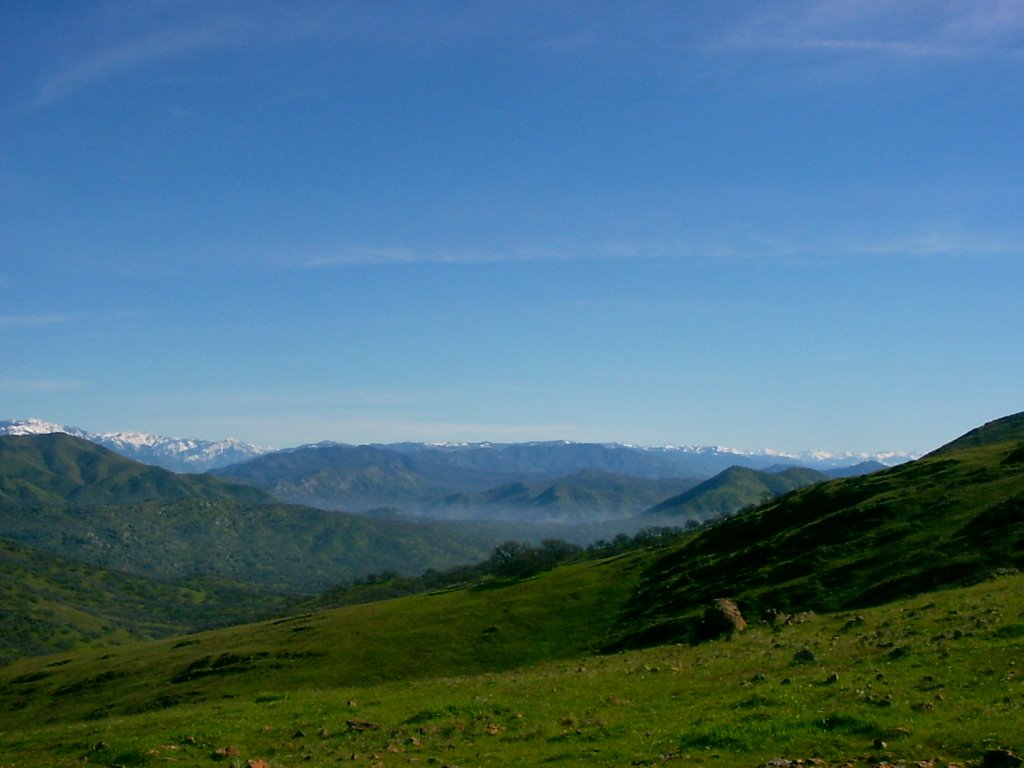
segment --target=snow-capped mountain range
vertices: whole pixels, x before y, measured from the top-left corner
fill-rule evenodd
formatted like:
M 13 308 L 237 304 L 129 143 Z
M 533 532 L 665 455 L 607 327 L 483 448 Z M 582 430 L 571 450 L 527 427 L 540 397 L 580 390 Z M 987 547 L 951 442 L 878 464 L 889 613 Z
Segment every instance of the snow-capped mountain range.
M 76 427 L 60 425 L 36 419 L 0 421 L 0 435 L 23 435 L 64 433 L 98 444 L 135 461 L 158 466 L 177 472 L 200 473 L 216 468 L 246 461 L 271 450 L 232 439 L 212 441 L 161 436 L 140 432 L 91 433 Z
M 244 462 L 275 450 L 230 439 L 218 441 L 160 436 L 142 432 L 91 433 L 76 427 L 60 425 L 36 419 L 0 420 L 0 435 L 18 435 L 64 433 L 101 445 L 128 458 L 179 472 L 201 472 Z M 755 468 L 764 468 L 775 465 L 799 465 L 821 470 L 833 469 L 868 462 L 895 465 L 916 457 L 912 454 L 892 452 L 874 454 L 815 451 L 792 453 L 770 450 L 744 451 L 722 446 L 670 445 L 660 446 L 640 446 L 618 443 L 602 443 L 599 447 L 678 460 L 686 458 L 697 473 L 708 476 L 733 463 Z M 375 446 L 406 454 L 423 452 L 449 454 L 465 452 L 503 452 L 508 449 L 571 447 L 584 448 L 588 445 L 564 440 L 512 444 L 483 442 L 477 443 L 400 443 Z M 333 441 L 324 442 L 286 449 L 290 451 L 344 445 Z
M 735 456 L 740 460 L 753 460 L 760 464 L 797 464 L 818 469 L 828 469 L 844 467 L 865 462 L 875 462 L 890 466 L 918 458 L 920 454 L 905 452 L 886 452 L 872 453 L 815 451 L 787 452 L 771 449 L 744 450 L 723 446 L 675 445 L 647 446 L 624 443 L 599 443 L 603 448 L 622 449 L 652 454 L 708 456 L 723 457 Z M 477 443 L 453 442 L 404 443 L 382 446 L 398 450 L 420 448 L 444 451 L 454 451 L 492 448 L 498 450 L 514 445 L 527 446 L 565 446 L 582 445 L 571 441 L 543 441 L 539 442 L 525 442 L 516 444 L 483 442 Z M 314 445 L 323 446 L 340 444 L 326 441 Z

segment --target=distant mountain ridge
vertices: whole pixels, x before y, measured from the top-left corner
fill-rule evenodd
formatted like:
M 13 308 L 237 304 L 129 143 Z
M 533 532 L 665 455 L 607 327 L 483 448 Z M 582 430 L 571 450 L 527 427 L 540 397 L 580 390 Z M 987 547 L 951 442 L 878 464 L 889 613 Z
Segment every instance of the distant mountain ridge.
M 864 453 L 815 451 L 789 452 L 766 449 L 745 451 L 722 446 L 675 445 L 643 446 L 626 443 L 591 443 L 568 441 L 531 441 L 516 443 L 483 442 L 467 443 L 443 442 L 405 442 L 357 446 L 348 442 L 324 441 L 277 450 L 232 439 L 214 441 L 192 438 L 170 437 L 135 431 L 99 433 L 37 419 L 0 419 L 0 435 L 65 433 L 99 444 L 126 457 L 177 472 L 199 473 L 246 462 L 263 455 L 339 447 L 369 447 L 428 458 L 438 463 L 484 470 L 509 476 L 531 475 L 552 478 L 593 470 L 636 477 L 659 478 L 708 478 L 736 464 L 764 471 L 779 465 L 800 465 L 826 472 L 869 461 L 891 466 L 917 457 L 905 452 Z
M 390 508 L 405 515 L 452 519 L 493 519 L 574 522 L 619 519 L 634 515 L 730 468 L 740 466 L 750 471 L 794 472 L 793 457 L 773 452 L 746 454 L 719 448 L 641 448 L 626 445 L 556 441 L 506 444 L 486 443 L 460 444 L 403 443 L 360 446 L 326 442 L 267 454 L 245 463 L 211 470 L 218 476 L 250 484 L 288 502 L 353 512 Z M 882 465 L 850 455 L 845 459 L 859 469 L 844 467 L 837 456 L 814 454 L 821 470 L 858 474 Z M 749 499 L 749 493 L 733 506 L 718 504 L 719 512 L 731 512 L 759 499 L 766 485 L 778 484 L 773 476 Z M 802 469 L 825 479 L 816 469 Z
M 130 459 L 177 472 L 202 473 L 214 468 L 246 461 L 270 450 L 232 439 L 217 441 L 160 436 L 147 433 L 130 431 L 107 433 L 91 433 L 76 427 L 60 425 L 36 419 L 19 420 L 0 420 L 0 435 L 34 435 L 58 433 L 68 434 L 102 446 Z
M 915 454 L 900 452 L 865 453 L 816 451 L 787 452 L 770 449 L 741 450 L 723 446 L 676 445 L 646 446 L 617 442 L 587 443 L 561 440 L 508 443 L 479 442 L 475 443 L 394 443 L 377 446 L 403 453 L 427 454 L 451 463 L 510 472 L 536 472 L 552 476 L 572 474 L 584 470 L 597 470 L 638 477 L 710 477 L 734 465 L 766 470 L 781 465 L 800 465 L 825 472 L 867 462 L 890 466 L 915 458 Z

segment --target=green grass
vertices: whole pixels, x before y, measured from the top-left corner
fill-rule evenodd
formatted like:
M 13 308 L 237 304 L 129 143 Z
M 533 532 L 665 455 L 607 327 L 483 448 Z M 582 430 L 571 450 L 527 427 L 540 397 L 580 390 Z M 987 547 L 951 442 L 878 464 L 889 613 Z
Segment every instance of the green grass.
M 760 508 L 706 529 L 655 563 L 646 573 L 628 611 L 634 630 L 621 641 L 625 645 L 646 642 L 646 638 L 686 637 L 687 626 L 709 601 L 726 595 L 736 599 L 746 614 L 761 616 L 770 611 L 835 610 L 868 606 L 946 586 L 973 583 L 1003 569 L 1024 569 L 1024 464 L 1012 460 L 1019 446 L 1016 440 L 940 452 L 893 469 L 798 490 Z
M 23 725 L 53 716 L 85 718 L 126 714 L 141 709 L 159 708 L 164 700 L 218 699 L 224 696 L 250 696 L 302 686 L 373 684 L 387 680 L 412 679 L 451 674 L 491 672 L 597 650 L 604 644 L 635 582 L 636 572 L 647 563 L 644 555 L 636 555 L 561 568 L 537 578 L 515 583 L 493 582 L 474 588 L 434 593 L 278 619 L 259 624 L 190 635 L 143 646 L 133 645 L 68 655 L 66 664 L 50 668 L 53 659 L 23 661 L 0 671 L 0 691 L 19 694 L 19 703 L 5 717 Z M 1 687 L 11 676 L 44 674 L 27 691 Z M 73 686 L 75 695 L 60 692 Z
M 504 765 L 692 765 L 755 766 L 773 758 L 819 758 L 831 764 L 877 760 L 909 764 L 923 759 L 962 766 L 995 746 L 1021 751 L 1024 731 L 1024 640 L 1016 629 L 1024 620 L 1024 577 L 1018 575 L 968 588 L 946 591 L 859 612 L 822 615 L 780 627 L 759 625 L 734 637 L 695 646 L 668 646 L 601 656 L 577 652 L 570 657 L 508 668 L 511 657 L 497 654 L 490 662 L 461 650 L 445 658 L 443 636 L 435 657 L 416 672 L 407 658 L 424 650 L 404 635 L 376 646 L 371 658 L 338 654 L 310 660 L 318 674 L 299 674 L 241 661 L 235 673 L 199 678 L 194 686 L 147 680 L 149 707 L 82 717 L 75 698 L 99 701 L 130 686 L 149 664 L 175 669 L 219 635 L 199 636 L 197 645 L 147 644 L 111 660 L 106 679 L 80 677 L 88 667 L 98 671 L 99 659 L 82 656 L 28 660 L 1 670 L 4 712 L 0 729 L 1 766 L 144 765 L 211 766 L 218 750 L 228 751 L 224 765 L 264 759 L 271 765 L 457 765 L 462 767 Z M 425 599 L 396 601 L 411 622 Z M 311 626 L 330 621 L 313 615 L 292 624 Z M 806 648 L 815 660 L 799 664 L 793 657 Z M 473 623 L 463 615 L 452 619 L 464 632 Z M 571 577 L 557 572 L 536 582 Z M 81 686 L 63 694 L 57 692 L 75 681 Z

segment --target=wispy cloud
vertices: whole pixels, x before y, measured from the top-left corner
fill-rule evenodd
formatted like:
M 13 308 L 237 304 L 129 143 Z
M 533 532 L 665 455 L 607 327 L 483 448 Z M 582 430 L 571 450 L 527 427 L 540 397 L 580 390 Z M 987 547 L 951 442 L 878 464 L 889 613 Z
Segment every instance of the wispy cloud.
M 828 262 L 841 262 L 870 257 L 882 257 L 896 259 L 945 258 L 991 258 L 1024 257 L 1024 238 L 1010 234 L 948 230 L 923 230 L 876 238 L 861 237 L 809 238 L 805 239 L 768 234 L 753 235 L 742 242 L 723 241 L 705 253 L 704 258 L 739 262 L 753 260 L 768 261 L 797 265 Z
M 528 13 L 502 11 L 489 5 L 457 7 L 412 4 L 401 9 L 366 4 L 326 2 L 322 0 L 297 0 L 284 4 L 250 4 L 235 10 L 222 3 L 141 3 L 88 6 L 78 15 L 76 27 L 92 31 L 65 45 L 68 50 L 55 50 L 50 69 L 41 73 L 34 96 L 22 108 L 28 111 L 46 107 L 77 93 L 150 66 L 180 61 L 199 54 L 228 49 L 249 49 L 300 45 L 326 40 L 341 44 L 402 47 L 419 46 L 434 47 L 480 36 L 502 33 L 502 23 L 512 17 L 521 27 L 530 17 Z
M 119 321 L 135 319 L 146 316 L 144 311 L 129 309 L 110 309 L 96 312 L 60 313 L 36 313 L 0 315 L 0 330 L 44 326 L 55 326 L 92 321 L 100 322 L 107 321 Z
M 226 43 L 225 29 L 206 26 L 188 28 L 160 30 L 137 38 L 115 42 L 106 47 L 85 53 L 82 57 L 47 75 L 42 80 L 35 96 L 27 106 L 29 109 L 45 107 L 84 89 L 143 66 L 162 61 L 179 58 L 199 49 L 212 47 Z
M 284 263 L 291 267 L 312 269 L 345 266 L 397 264 L 483 264 L 507 262 L 558 262 L 615 260 L 651 258 L 665 255 L 665 247 L 661 245 L 620 241 L 594 244 L 566 244 L 523 246 L 504 249 L 473 249 L 417 248 L 400 246 L 364 247 L 342 247 L 323 255 L 285 259 Z
M 800 260 L 841 259 L 875 255 L 899 257 L 975 257 L 1024 255 L 1024 237 L 1015 233 L 961 230 L 951 229 L 909 231 L 887 237 L 872 238 L 838 237 L 830 239 L 793 237 L 782 233 L 752 232 L 740 237 L 725 238 L 716 236 L 642 241 L 621 241 L 580 244 L 533 245 L 502 250 L 472 249 L 453 250 L 404 247 L 341 247 L 328 255 L 288 258 L 277 261 L 286 269 L 320 269 L 390 265 L 436 264 L 463 265 L 510 263 L 555 263 L 613 261 L 690 260 L 716 261 L 773 260 Z
M 925 0 L 895 3 L 884 0 L 813 0 L 809 2 L 777 5 L 741 20 L 726 34 L 725 43 L 730 46 L 751 48 L 796 49 L 920 58 L 1020 54 L 1024 51 L 1024 5 L 1016 0 L 978 0 L 968 3 L 936 3 Z
M 568 55 L 613 45 L 636 53 L 671 45 L 701 46 L 712 36 L 728 48 L 812 50 L 907 57 L 943 57 L 1024 52 L 1024 5 L 1018 0 L 976 0 L 966 3 L 939 3 L 923 0 L 894 3 L 883 0 L 809 0 L 778 4 L 751 3 L 747 12 L 742 7 L 712 12 L 668 4 L 621 12 L 613 5 L 564 4 L 410 4 L 397 13 L 385 6 L 311 1 L 282 4 L 257 4 L 237 12 L 221 4 L 116 4 L 82 11 L 78 26 L 93 31 L 92 41 L 72 53 L 58 50 L 45 58 L 53 68 L 41 73 L 35 93 L 26 107 L 43 108 L 81 91 L 148 66 L 181 60 L 199 53 L 233 47 L 300 45 L 316 39 L 367 45 L 429 49 L 497 36 Z
M 52 393 L 76 390 L 88 386 L 88 382 L 80 379 L 33 379 L 1 376 L 0 381 L 0 392 L 11 394 L 36 393 Z
M 44 314 L 0 315 L 0 330 L 12 328 L 62 324 L 77 321 L 82 317 L 78 314 L 69 314 L 51 313 Z
M 994 234 L 977 234 L 958 232 L 937 231 L 912 234 L 885 239 L 848 243 L 843 250 L 852 255 L 890 255 L 971 257 L 1013 255 L 1024 257 L 1024 239 Z

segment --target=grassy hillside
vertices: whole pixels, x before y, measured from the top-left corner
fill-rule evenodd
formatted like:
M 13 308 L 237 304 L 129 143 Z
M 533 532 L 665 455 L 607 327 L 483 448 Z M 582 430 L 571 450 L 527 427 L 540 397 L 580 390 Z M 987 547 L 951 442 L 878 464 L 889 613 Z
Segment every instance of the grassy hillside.
M 734 466 L 676 496 L 667 499 L 647 510 L 644 514 L 702 521 L 733 513 L 748 506 L 757 505 L 796 489 L 824 481 L 827 476 L 814 470 L 796 467 L 777 472 L 769 472 Z
M 19 656 L 65 651 L 84 645 L 102 646 L 143 639 L 163 637 L 207 628 L 243 623 L 274 614 L 286 606 L 285 598 L 263 589 L 196 578 L 171 584 L 96 567 L 0 541 L 0 663 Z
M 225 482 L 214 477 L 201 475 L 182 475 L 132 461 L 93 443 L 66 434 L 57 433 L 45 435 L 0 436 L 0 503 L 48 503 L 71 502 L 79 504 L 124 504 L 157 499 L 167 501 L 189 498 L 216 499 L 238 499 L 253 503 L 267 503 L 274 500 L 257 489 Z
M 838 480 L 796 491 L 775 502 L 707 529 L 677 551 L 661 559 L 646 574 L 631 607 L 638 642 L 663 641 L 685 632 L 706 601 L 730 595 L 755 616 L 770 610 L 838 610 L 884 603 L 890 600 L 944 586 L 973 583 L 1003 569 L 1024 568 L 1024 455 L 1020 441 L 1024 434 L 1024 417 L 1014 416 L 987 433 L 992 443 L 976 437 L 960 440 L 917 461 L 862 477 Z
M 419 597 L 260 625 L 250 630 L 212 633 L 132 647 L 103 658 L 96 652 L 28 660 L 0 669 L 0 750 L 4 766 L 155 765 L 206 766 L 222 760 L 229 765 L 362 765 L 537 766 L 712 765 L 747 768 L 778 760 L 857 766 L 891 764 L 978 765 L 986 750 L 1024 750 L 1024 680 L 1016 668 L 1024 650 L 1024 577 L 1016 576 L 853 613 L 810 616 L 779 626 L 758 625 L 734 637 L 695 646 L 672 646 L 594 657 L 566 629 L 579 620 L 589 640 L 589 611 L 601 605 L 583 598 L 559 624 L 530 618 L 540 598 L 572 594 L 573 587 L 591 587 L 594 574 L 570 569 L 510 589 Z M 448 625 L 420 622 L 436 613 L 432 600 L 447 601 Z M 555 642 L 558 654 L 537 646 L 528 636 Z M 510 617 L 492 628 L 483 624 L 494 615 Z M 614 601 L 621 596 L 612 584 L 605 585 Z
M 960 437 L 933 451 L 929 456 L 939 456 L 966 448 L 973 448 L 982 446 L 1004 444 L 1010 442 L 1019 442 L 1024 448 L 1024 412 L 993 420 L 971 430 Z
M 609 634 L 647 557 L 636 555 L 560 568 L 542 577 L 518 582 L 493 581 L 479 586 L 353 606 L 154 643 L 60 657 L 59 674 L 54 674 L 53 659 L 20 662 L 0 671 L 0 681 L 44 671 L 10 717 L 21 724 L 36 706 L 37 714 L 74 718 L 124 714 L 161 707 L 170 695 L 175 701 L 216 700 L 226 695 L 255 697 L 264 691 L 312 687 L 366 685 L 393 680 L 494 672 L 557 658 L 594 652 L 610 639 Z M 58 693 L 69 685 L 76 686 L 74 695 Z

